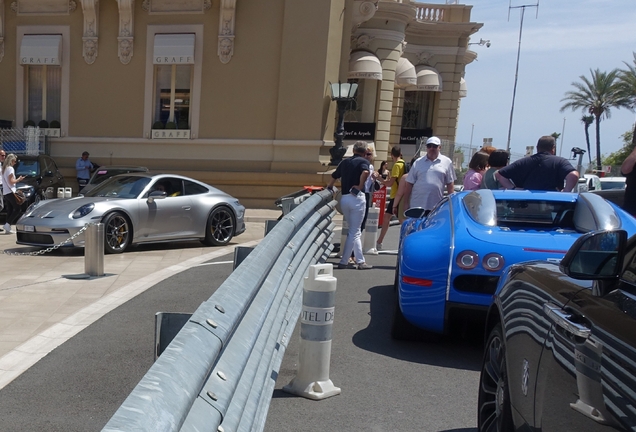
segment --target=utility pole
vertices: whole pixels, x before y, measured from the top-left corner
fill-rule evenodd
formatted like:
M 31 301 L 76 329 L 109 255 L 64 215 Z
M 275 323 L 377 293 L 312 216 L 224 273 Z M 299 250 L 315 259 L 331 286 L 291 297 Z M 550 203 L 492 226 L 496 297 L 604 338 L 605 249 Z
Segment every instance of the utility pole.
M 563 147 L 564 133 L 566 118 L 563 119 L 563 124 L 561 138 L 561 144 L 559 152 L 559 156 L 561 156 L 562 151 Z
M 516 95 L 516 91 L 518 79 L 518 75 L 520 54 L 522 34 L 524 16 L 526 7 L 537 7 L 537 18 L 538 14 L 539 0 L 537 0 L 536 4 L 523 5 L 519 6 L 511 6 L 512 0 L 510 0 L 509 4 L 509 8 L 508 19 L 510 18 L 510 9 L 521 9 L 521 15 L 519 32 L 518 45 L 515 74 L 511 107 L 507 143 L 506 150 L 510 153 L 511 133 L 513 120 L 514 108 L 514 104 Z

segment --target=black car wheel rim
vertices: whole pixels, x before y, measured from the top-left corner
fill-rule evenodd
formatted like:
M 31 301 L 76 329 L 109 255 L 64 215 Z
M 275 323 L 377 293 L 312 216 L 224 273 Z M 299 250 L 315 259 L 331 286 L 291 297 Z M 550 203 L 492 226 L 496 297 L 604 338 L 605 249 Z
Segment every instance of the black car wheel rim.
M 491 339 L 487 351 L 481 375 L 480 392 L 481 392 L 479 400 L 480 431 L 502 431 L 502 423 L 507 402 L 506 387 L 507 387 L 505 365 L 504 347 L 501 338 L 497 335 Z
M 229 211 L 224 209 L 218 209 L 212 213 L 210 223 L 210 231 L 213 238 L 220 243 L 225 243 L 231 239 L 233 232 L 233 218 Z
M 125 248 L 128 242 L 129 234 L 129 228 L 126 220 L 123 216 L 117 215 L 108 220 L 108 223 L 106 227 L 106 241 L 109 247 L 113 250 L 121 250 Z

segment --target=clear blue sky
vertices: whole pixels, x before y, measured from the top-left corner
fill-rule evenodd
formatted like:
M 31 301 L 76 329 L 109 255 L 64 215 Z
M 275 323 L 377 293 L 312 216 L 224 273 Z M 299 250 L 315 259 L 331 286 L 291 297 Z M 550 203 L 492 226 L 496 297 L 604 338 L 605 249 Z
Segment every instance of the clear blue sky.
M 564 92 L 575 89 L 570 85 L 582 75 L 590 76 L 590 69 L 598 68 L 604 71 L 625 67 L 624 62 L 632 62 L 636 44 L 634 25 L 636 21 L 636 2 L 632 0 L 580 0 L 576 2 L 557 0 L 540 0 L 539 9 L 532 7 L 525 8 L 518 78 L 510 147 L 513 154 L 524 154 L 526 145 L 534 145 L 540 136 L 563 132 L 563 147 L 561 156 L 570 158 L 571 147 L 586 148 L 581 110 L 560 112 Z M 473 147 L 481 147 L 483 138 L 491 137 L 496 148 L 506 148 L 515 75 L 521 13 L 521 9 L 511 9 L 508 21 L 509 0 L 473 1 L 465 2 L 473 5 L 471 21 L 485 24 L 480 31 L 473 35 L 470 42 L 478 42 L 480 38 L 490 40 L 491 47 L 471 45 L 470 49 L 478 53 L 477 60 L 466 66 L 465 77 L 469 95 L 461 100 L 456 143 L 469 145 L 474 123 Z M 601 121 L 601 148 L 603 156 L 622 148 L 621 134 L 633 128 L 636 114 L 625 109 L 611 111 L 611 118 Z M 536 4 L 536 1 L 512 0 L 512 6 Z M 593 125 L 590 129 L 592 144 L 592 157 L 596 156 Z M 562 150 L 559 138 L 557 154 Z

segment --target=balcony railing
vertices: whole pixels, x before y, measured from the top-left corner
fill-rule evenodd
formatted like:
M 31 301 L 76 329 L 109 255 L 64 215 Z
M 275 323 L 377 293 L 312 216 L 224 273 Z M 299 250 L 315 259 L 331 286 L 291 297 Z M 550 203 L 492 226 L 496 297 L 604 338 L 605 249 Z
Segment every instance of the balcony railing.
M 448 17 L 450 12 L 448 7 L 442 6 L 436 6 L 425 5 L 421 6 L 416 6 L 416 19 L 419 21 L 438 22 L 442 22 L 449 21 Z

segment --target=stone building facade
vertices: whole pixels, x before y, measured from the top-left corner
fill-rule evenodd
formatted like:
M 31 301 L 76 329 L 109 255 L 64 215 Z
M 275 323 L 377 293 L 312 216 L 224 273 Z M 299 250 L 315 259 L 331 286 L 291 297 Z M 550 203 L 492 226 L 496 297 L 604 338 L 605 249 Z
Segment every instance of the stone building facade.
M 75 179 L 74 162 L 85 149 L 90 152 L 92 160 L 102 165 L 144 165 L 153 170 L 188 175 L 216 186 L 240 198 L 247 206 L 272 207 L 275 199 L 308 184 L 324 184 L 331 170 L 329 149 L 333 146 L 337 112 L 330 93 L 330 82 L 358 82 L 358 95 L 345 114 L 346 146 L 360 135 L 374 142 L 379 159 L 386 159 L 392 145 L 414 146 L 414 139 L 431 133 L 454 142 L 461 97 L 465 94 L 465 66 L 477 57 L 468 47 L 469 39 L 482 25 L 470 21 L 471 6 L 455 4 L 431 4 L 402 0 L 107 0 L 0 0 L 0 118 L 15 127 L 38 124 L 48 135 L 50 152 L 71 184 Z

